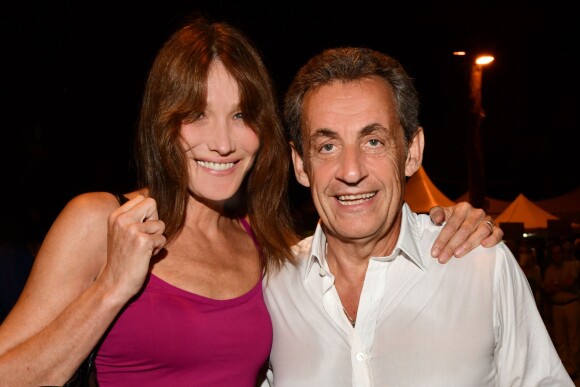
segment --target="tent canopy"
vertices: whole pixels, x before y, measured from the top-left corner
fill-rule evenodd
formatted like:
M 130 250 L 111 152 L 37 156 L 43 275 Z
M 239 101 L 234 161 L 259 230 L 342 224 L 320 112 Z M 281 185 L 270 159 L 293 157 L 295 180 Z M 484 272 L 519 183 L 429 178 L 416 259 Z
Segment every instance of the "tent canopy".
M 580 223 L 580 186 L 578 188 L 568 193 L 555 197 L 549 199 L 541 200 L 534 202 L 540 207 L 561 219 L 569 220 L 575 223 Z
M 405 202 L 407 202 L 412 211 L 419 213 L 428 213 L 431 208 L 435 206 L 452 206 L 456 204 L 441 192 L 433 183 L 427 175 L 422 165 L 417 172 L 408 179 L 405 190 L 404 197 Z
M 520 193 L 514 201 L 499 215 L 494 219 L 496 223 L 523 223 L 526 230 L 541 229 L 546 229 L 548 226 L 548 220 L 557 220 L 558 218 L 535 204 L 522 194 Z

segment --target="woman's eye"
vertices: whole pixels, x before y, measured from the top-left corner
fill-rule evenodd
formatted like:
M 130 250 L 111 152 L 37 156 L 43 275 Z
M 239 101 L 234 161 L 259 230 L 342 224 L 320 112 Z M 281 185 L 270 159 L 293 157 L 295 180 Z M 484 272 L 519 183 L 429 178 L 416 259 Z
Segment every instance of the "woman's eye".
M 182 124 L 191 124 L 199 120 L 204 118 L 204 114 L 199 112 L 193 112 L 186 117 L 182 119 Z
M 234 114 L 234 119 L 238 119 L 243 120 L 244 118 L 243 113 L 239 112 L 239 113 Z

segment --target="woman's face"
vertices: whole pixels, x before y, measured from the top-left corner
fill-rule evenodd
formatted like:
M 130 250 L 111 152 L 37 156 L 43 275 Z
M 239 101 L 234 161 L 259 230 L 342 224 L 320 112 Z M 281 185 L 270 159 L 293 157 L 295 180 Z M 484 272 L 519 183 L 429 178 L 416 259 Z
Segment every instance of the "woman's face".
M 223 201 L 232 197 L 238 190 L 251 167 L 260 144 L 258 136 L 246 123 L 240 107 L 239 89 L 237 83 L 220 61 L 214 61 L 210 68 L 207 83 L 207 106 L 205 111 L 198 117 L 191 122 L 183 123 L 181 129 L 181 141 L 188 158 L 189 174 L 189 188 L 198 200 Z

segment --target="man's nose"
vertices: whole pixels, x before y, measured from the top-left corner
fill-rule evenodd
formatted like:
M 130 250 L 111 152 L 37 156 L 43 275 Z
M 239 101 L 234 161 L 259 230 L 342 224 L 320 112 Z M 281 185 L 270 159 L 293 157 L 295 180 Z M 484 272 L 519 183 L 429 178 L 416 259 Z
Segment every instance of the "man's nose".
M 366 170 L 364 162 L 364 156 L 358 147 L 354 146 L 346 146 L 342 151 L 339 157 L 339 166 L 337 170 L 337 178 L 349 184 L 355 184 L 357 183 L 366 176 Z

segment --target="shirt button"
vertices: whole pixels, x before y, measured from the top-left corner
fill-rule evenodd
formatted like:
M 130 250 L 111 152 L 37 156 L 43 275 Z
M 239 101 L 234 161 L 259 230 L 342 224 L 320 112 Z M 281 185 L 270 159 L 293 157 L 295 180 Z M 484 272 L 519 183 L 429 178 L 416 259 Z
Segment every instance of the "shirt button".
M 356 355 L 356 359 L 360 362 L 360 361 L 364 361 L 366 359 L 366 355 L 363 353 L 359 353 Z
M 321 267 L 319 270 L 319 275 L 322 277 L 326 276 L 326 271 L 325 269 Z

